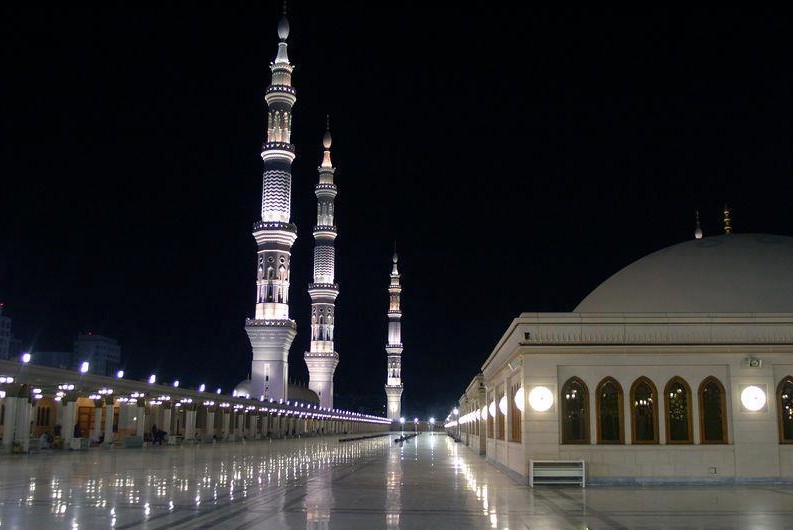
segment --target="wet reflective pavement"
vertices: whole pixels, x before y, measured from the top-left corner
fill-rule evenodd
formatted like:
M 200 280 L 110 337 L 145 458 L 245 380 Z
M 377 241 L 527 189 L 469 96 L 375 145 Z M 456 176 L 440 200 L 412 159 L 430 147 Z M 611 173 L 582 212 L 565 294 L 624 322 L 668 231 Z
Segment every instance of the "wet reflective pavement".
M 314 438 L 282 441 L 136 449 L 95 449 L 85 452 L 0 456 L 0 529 L 26 528 L 117 529 L 237 528 L 364 529 L 392 528 L 615 529 L 665 528 L 686 529 L 772 529 L 793 528 L 793 490 L 790 486 L 657 488 L 529 488 L 514 481 L 470 451 L 445 436 L 424 434 L 400 445 L 392 443 L 395 436 L 339 444 L 337 438 Z

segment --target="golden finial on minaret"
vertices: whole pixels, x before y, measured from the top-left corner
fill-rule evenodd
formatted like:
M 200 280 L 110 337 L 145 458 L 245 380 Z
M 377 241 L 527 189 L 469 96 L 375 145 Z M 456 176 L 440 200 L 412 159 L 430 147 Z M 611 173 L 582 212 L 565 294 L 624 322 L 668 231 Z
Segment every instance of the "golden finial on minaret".
M 724 228 L 725 234 L 732 234 L 732 229 L 730 215 L 731 212 L 728 206 L 727 207 L 726 203 L 723 212 L 724 218 L 723 216 Z
M 703 232 L 700 225 L 700 221 L 699 214 L 698 210 L 695 210 L 696 226 L 694 234 L 695 235 L 695 239 L 702 239 L 703 237 Z

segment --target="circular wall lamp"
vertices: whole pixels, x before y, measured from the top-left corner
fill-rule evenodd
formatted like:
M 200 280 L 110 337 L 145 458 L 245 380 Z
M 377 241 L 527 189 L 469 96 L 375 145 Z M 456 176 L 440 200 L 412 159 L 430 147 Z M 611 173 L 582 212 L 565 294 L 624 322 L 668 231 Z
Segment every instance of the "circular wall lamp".
M 537 386 L 531 390 L 528 397 L 531 408 L 537 412 L 544 412 L 549 410 L 553 404 L 553 394 L 547 387 L 541 386 Z
M 755 385 L 745 386 L 740 395 L 741 402 L 745 409 L 751 412 L 756 412 L 761 410 L 765 407 L 767 399 L 765 391 L 760 387 Z

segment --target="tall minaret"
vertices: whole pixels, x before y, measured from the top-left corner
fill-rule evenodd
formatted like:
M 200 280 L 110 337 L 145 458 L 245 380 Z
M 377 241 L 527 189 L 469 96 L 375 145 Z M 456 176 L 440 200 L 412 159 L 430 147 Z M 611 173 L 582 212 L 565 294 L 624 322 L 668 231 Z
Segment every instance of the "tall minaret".
M 401 414 L 401 397 L 403 390 L 403 385 L 401 381 L 401 354 L 403 349 L 401 339 L 401 319 L 400 298 L 401 292 L 400 277 L 397 266 L 398 258 L 395 250 L 393 257 L 393 268 L 390 276 L 388 320 L 388 341 L 386 345 L 387 359 L 387 381 L 385 387 L 388 402 L 387 411 L 387 417 L 393 421 L 399 421 Z
M 288 352 L 296 334 L 296 323 L 289 318 L 289 285 L 291 248 L 297 236 L 296 226 L 290 221 L 291 185 L 291 164 L 295 157 L 295 149 L 291 142 L 292 108 L 296 100 L 296 90 L 291 86 L 292 68 L 287 55 L 288 22 L 284 14 L 278 25 L 279 42 L 277 55 L 270 67 L 272 73 L 271 84 L 266 90 L 265 99 L 268 108 L 267 135 L 261 154 L 264 164 L 261 219 L 253 225 L 253 234 L 258 246 L 255 317 L 246 321 L 246 329 L 253 351 L 251 374 L 251 396 L 286 400 L 288 375 Z
M 319 395 L 321 407 L 333 408 L 333 377 L 338 361 L 338 353 L 334 351 L 335 309 L 335 301 L 339 291 L 335 279 L 335 253 L 334 242 L 337 235 L 334 212 L 334 201 L 337 194 L 337 189 L 334 180 L 335 169 L 332 165 L 330 151 L 332 140 L 328 125 L 328 129 L 323 137 L 324 155 L 319 171 L 319 181 L 315 188 L 317 200 L 317 224 L 314 228 L 315 245 L 313 283 L 309 284 L 308 291 L 312 301 L 311 314 L 311 337 L 310 350 L 303 355 L 310 374 L 309 388 Z

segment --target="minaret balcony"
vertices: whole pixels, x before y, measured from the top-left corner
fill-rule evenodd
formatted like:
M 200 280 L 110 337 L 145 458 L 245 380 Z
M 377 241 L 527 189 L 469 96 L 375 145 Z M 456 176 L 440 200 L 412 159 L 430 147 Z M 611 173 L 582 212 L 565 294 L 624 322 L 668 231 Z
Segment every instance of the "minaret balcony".
M 253 225 L 253 231 L 266 230 L 273 230 L 286 231 L 291 232 L 297 234 L 297 229 L 295 223 L 287 223 L 275 221 L 266 221 L 258 220 Z
M 296 101 L 296 92 L 293 87 L 286 85 L 271 85 L 267 90 L 265 94 L 265 100 L 269 107 L 276 103 L 282 103 L 290 107 L 292 107 Z
M 252 319 L 246 318 L 245 323 L 246 327 L 280 327 L 292 329 L 296 329 L 296 322 L 290 319 L 282 320 L 266 320 Z
M 296 89 L 289 85 L 275 84 L 277 85 L 271 85 L 266 88 L 265 94 L 276 93 L 288 93 L 296 96 Z
M 335 239 L 337 236 L 337 228 L 334 226 L 322 225 L 318 225 L 313 227 L 313 234 L 315 238 L 322 238 Z
M 284 143 L 276 142 L 263 144 L 261 155 L 263 162 L 267 162 L 269 160 L 281 160 L 285 159 L 289 161 L 289 163 L 293 162 L 296 156 L 294 146 Z M 279 147 L 284 147 L 283 149 Z
M 284 142 L 269 142 L 265 141 L 262 145 L 262 157 L 264 157 L 267 151 L 274 152 L 280 152 L 284 151 L 292 155 L 293 160 L 296 151 L 294 145 L 290 143 Z
M 395 309 L 393 310 L 389 309 L 388 311 L 388 315 L 390 316 L 401 317 L 402 315 L 402 313 L 400 309 Z
M 321 352 L 309 351 L 304 353 L 304 359 L 312 359 L 310 358 L 318 359 L 333 359 L 338 360 L 339 356 L 337 352 L 333 351 L 329 352 Z
M 337 195 L 337 189 L 335 184 L 318 184 L 315 188 L 315 194 L 318 199 L 334 200 Z
M 270 244 L 279 245 L 286 249 L 290 249 L 297 237 L 297 231 L 296 226 L 292 223 L 286 223 L 270 221 L 258 221 L 254 224 L 253 235 L 260 248 L 264 245 Z
M 308 287 L 308 292 L 312 300 L 312 301 L 323 300 L 323 299 L 328 300 L 333 304 L 339 293 L 339 289 L 337 284 L 310 283 Z

